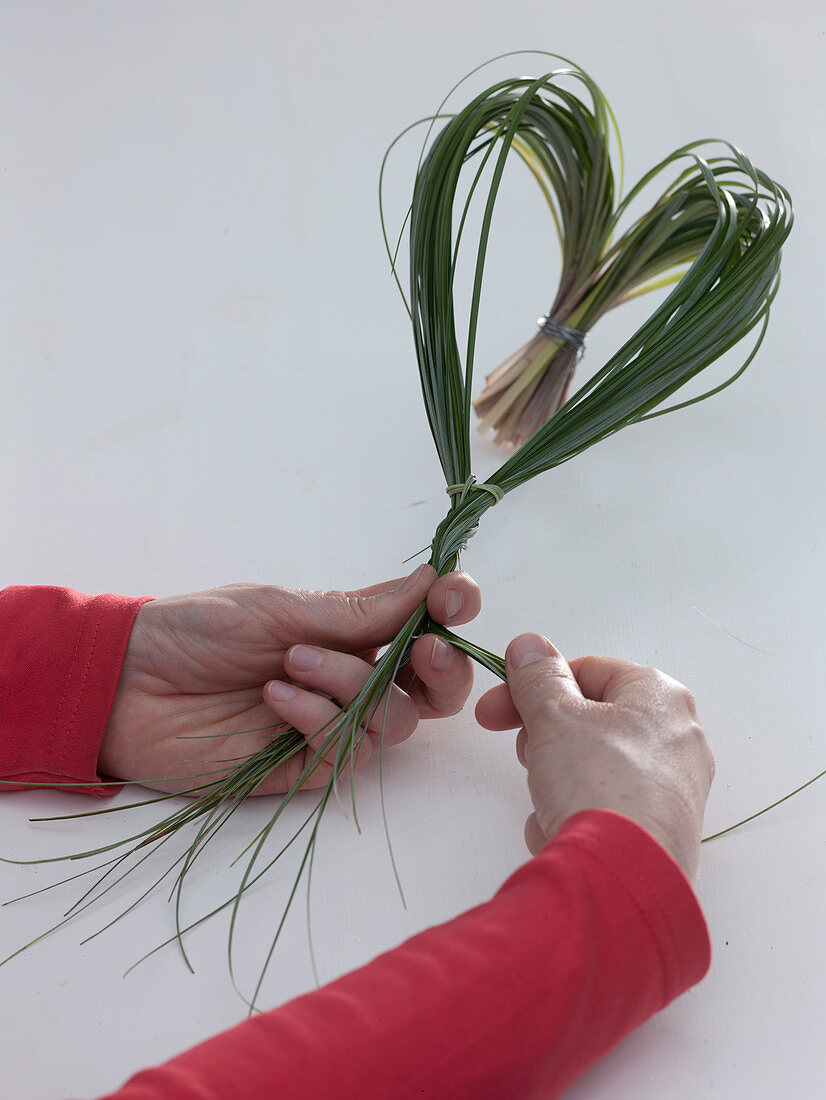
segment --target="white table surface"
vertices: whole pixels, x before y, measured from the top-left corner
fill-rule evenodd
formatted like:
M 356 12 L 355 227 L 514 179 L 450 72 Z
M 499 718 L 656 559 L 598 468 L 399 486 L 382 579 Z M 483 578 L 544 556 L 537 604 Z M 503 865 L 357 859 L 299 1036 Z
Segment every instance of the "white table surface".
M 403 125 L 430 112 L 457 76 L 501 50 L 535 46 L 571 56 L 597 77 L 621 121 L 629 181 L 671 148 L 700 135 L 729 137 L 792 191 L 799 220 L 785 252 L 783 285 L 760 357 L 737 385 L 704 405 L 623 433 L 516 493 L 486 518 L 464 559 L 484 589 L 485 610 L 467 634 L 499 652 L 522 629 L 543 630 L 569 655 L 600 651 L 658 665 L 692 686 L 719 765 L 706 819 L 709 833 L 762 807 L 826 767 L 824 728 L 823 300 L 824 61 L 826 26 L 820 4 L 733 0 L 689 3 L 419 2 L 415 5 L 249 2 L 6 0 L 0 16 L 0 269 L 2 280 L 1 583 L 55 583 L 90 591 L 168 594 L 242 580 L 314 587 L 355 587 L 402 573 L 401 560 L 429 541 L 446 501 L 420 398 L 408 321 L 389 274 L 379 233 L 375 188 L 382 151 Z M 826 782 L 705 849 L 699 888 L 715 946 L 709 978 L 620 1045 L 569 1091 L 578 1099 L 823 1096 Z M 358 782 L 363 834 L 333 806 L 324 825 L 314 876 L 313 931 L 322 981 L 335 977 L 421 929 L 486 899 L 525 858 L 521 829 L 530 804 L 511 735 L 479 731 L 469 710 L 452 720 L 429 724 L 384 761 L 388 820 L 409 907 L 402 909 L 387 856 L 373 763 Z M 0 1096 L 27 1098 L 98 1096 L 131 1074 L 243 1018 L 244 1007 L 228 982 L 222 917 L 192 935 L 193 977 L 171 947 L 122 980 L 125 966 L 171 933 L 172 913 L 159 895 L 99 939 L 77 946 L 125 904 L 125 894 L 64 928 L 0 970 Z M 554 239 L 538 193 L 515 171 L 506 182 L 493 238 L 480 343 L 480 376 L 525 338 L 549 303 L 556 275 Z M 2 797 L 2 855 L 38 858 L 99 843 L 115 824 L 30 825 L 27 818 L 86 806 L 83 799 L 39 791 Z M 269 807 L 248 805 L 193 880 L 187 904 L 195 917 L 226 890 L 227 866 Z M 270 1006 L 313 986 L 302 900 L 285 934 L 262 999 Z M 288 865 L 249 901 L 238 963 L 247 987 L 291 878 Z M 39 896 L 0 911 L 3 954 L 57 920 L 78 891 Z M 644 315 L 626 309 L 594 332 L 583 370 L 596 368 Z M 0 897 L 15 897 L 63 876 L 55 869 L 0 867 Z M 417 146 L 408 143 L 390 169 L 390 216 L 397 223 L 410 188 Z M 517 59 L 490 74 L 539 73 L 539 59 Z M 479 440 L 477 470 L 483 476 L 497 461 L 491 444 Z M 482 670 L 473 697 L 493 682 Z

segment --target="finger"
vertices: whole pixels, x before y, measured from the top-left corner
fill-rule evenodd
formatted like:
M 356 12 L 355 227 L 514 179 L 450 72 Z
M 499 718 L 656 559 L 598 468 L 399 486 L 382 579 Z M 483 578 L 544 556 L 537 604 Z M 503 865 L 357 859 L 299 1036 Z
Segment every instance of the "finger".
M 431 565 L 422 565 L 405 578 L 354 591 L 283 592 L 284 603 L 278 614 L 279 623 L 293 642 L 315 642 L 325 647 L 353 653 L 385 645 L 395 636 L 425 597 L 436 577 L 436 572 Z
M 331 700 L 293 684 L 276 680 L 266 683 L 264 690 L 264 700 L 281 720 L 286 722 L 304 735 L 313 753 L 324 750 L 323 759 L 331 764 L 335 759 L 341 734 L 350 732 L 342 721 L 342 710 Z
M 475 713 L 476 719 L 482 727 L 491 730 L 505 730 L 518 728 L 522 723 L 522 719 L 514 704 L 507 684 L 499 684 L 482 695 L 476 704 Z
M 481 593 L 477 584 L 468 574 L 462 571 L 456 571 L 439 578 L 434 582 L 427 595 L 428 612 L 435 621 L 445 625 L 460 625 L 468 622 L 477 616 L 481 608 Z
M 607 703 L 619 703 L 653 689 L 656 684 L 662 684 L 670 678 L 654 669 L 622 659 L 600 656 L 587 656 L 572 660 L 570 667 L 584 696 L 591 700 Z
M 253 792 L 254 796 L 288 793 L 298 782 L 308 766 L 313 766 L 313 771 L 302 780 L 302 789 L 311 790 L 326 787 L 334 769 L 333 763 L 325 759 L 315 760 L 315 750 L 308 745 L 282 764 L 272 770 Z M 372 743 L 369 736 L 364 736 L 354 751 L 353 770 L 360 768 L 370 758 L 372 751 Z M 349 753 L 338 779 L 340 788 L 349 781 L 351 772 Z
M 518 732 L 515 745 L 517 758 L 524 768 L 528 768 L 526 753 L 527 745 L 527 729 L 523 726 Z
M 506 653 L 506 668 L 510 694 L 524 724 L 530 728 L 534 722 L 541 726 L 551 710 L 567 704 L 582 702 L 583 696 L 571 670 L 561 653 L 544 636 L 533 634 L 523 634 L 514 639 L 510 644 Z
M 410 665 L 416 676 L 407 689 L 420 718 L 442 718 L 458 713 L 466 702 L 473 685 L 473 668 L 469 658 L 444 640 L 434 635 L 425 635 L 415 641 L 411 651 Z
M 300 645 L 290 648 L 285 657 L 285 669 L 291 678 L 314 690 L 327 693 L 343 706 L 350 702 L 361 690 L 373 671 L 373 667 L 355 655 L 328 650 L 317 646 Z M 367 723 L 368 731 L 378 734 L 383 733 L 384 745 L 399 744 L 413 733 L 418 721 L 419 712 L 409 696 L 394 684 L 372 711 Z
M 527 819 L 525 825 L 524 833 L 526 844 L 533 856 L 537 855 L 545 846 L 549 841 L 542 831 L 535 813 L 532 813 Z

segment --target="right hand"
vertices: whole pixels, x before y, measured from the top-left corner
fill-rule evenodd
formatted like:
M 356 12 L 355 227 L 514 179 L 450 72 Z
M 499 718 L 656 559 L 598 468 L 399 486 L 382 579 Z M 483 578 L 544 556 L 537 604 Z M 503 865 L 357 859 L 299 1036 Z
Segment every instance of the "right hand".
M 535 811 L 526 822 L 525 839 L 534 856 L 569 816 L 585 809 L 612 809 L 638 822 L 671 853 L 692 881 L 698 867 L 703 814 L 714 772 L 714 761 L 697 717 L 692 696 L 684 686 L 658 670 L 613 658 L 589 656 L 567 663 L 557 649 L 541 635 L 523 634 L 512 641 L 506 653 L 507 683 L 489 690 L 477 703 L 476 716 L 481 725 L 490 730 L 518 729 L 516 754 L 527 769 L 529 787 Z

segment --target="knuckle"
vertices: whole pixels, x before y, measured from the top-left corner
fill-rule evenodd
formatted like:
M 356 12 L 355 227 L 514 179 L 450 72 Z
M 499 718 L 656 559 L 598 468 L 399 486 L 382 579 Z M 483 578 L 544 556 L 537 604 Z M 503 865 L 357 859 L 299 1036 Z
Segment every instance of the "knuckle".
M 362 627 L 369 625 L 371 619 L 369 599 L 371 598 L 351 593 L 342 593 L 341 596 L 349 609 L 350 616 L 357 626 Z
M 677 702 L 687 708 L 692 717 L 696 717 L 695 701 L 692 692 L 682 683 L 659 669 L 649 667 L 640 679 L 652 697 L 665 705 Z
M 387 736 L 393 742 L 400 742 L 409 738 L 415 730 L 419 719 L 418 709 L 412 699 L 399 690 L 393 690 L 389 696 L 384 695 L 368 724 L 375 734 Z
M 716 776 L 716 762 L 713 754 L 707 745 L 707 762 L 709 778 L 709 786 Z
M 527 768 L 527 759 L 526 754 L 528 733 L 527 728 L 522 726 L 517 734 L 515 744 L 515 749 L 518 761 L 522 764 L 522 766 Z
M 555 687 L 566 678 L 562 670 L 549 662 L 537 662 L 522 671 L 519 684 L 521 691 L 540 696 L 544 699 L 552 695 Z
M 418 709 L 413 701 L 406 695 L 403 699 L 403 706 L 401 718 L 401 725 L 404 732 L 405 739 L 413 734 L 418 724 L 419 718 Z
M 695 736 L 697 740 L 699 753 L 708 777 L 709 784 L 712 782 L 716 773 L 716 762 L 712 751 L 709 745 L 703 729 L 698 723 L 694 723 L 695 732 Z
M 461 712 L 470 694 L 473 684 L 473 669 L 468 667 L 458 679 L 453 679 L 438 690 L 427 686 L 427 696 L 433 711 L 440 717 L 450 717 Z
M 568 678 L 562 671 L 555 669 L 545 669 L 528 683 L 526 694 L 521 696 L 520 703 L 524 702 L 531 711 L 547 718 L 551 718 L 570 710 L 577 697 L 570 692 Z
M 334 599 L 333 607 L 344 628 L 353 631 L 353 638 L 356 639 L 366 634 L 371 626 L 371 613 L 370 596 L 363 596 L 355 592 L 335 592 L 330 594 Z
M 609 660 L 605 657 L 597 654 L 586 654 L 575 659 L 571 663 L 571 668 L 576 667 L 577 671 L 582 670 L 586 672 L 600 672 Z
M 239 581 L 219 586 L 212 590 L 215 592 L 230 595 L 235 592 L 248 592 L 251 590 L 256 590 L 265 587 L 255 582 Z
M 716 770 L 716 763 L 702 726 L 694 719 L 688 726 L 686 738 L 689 748 L 696 760 L 698 769 L 707 775 L 709 784 L 713 780 Z
M 254 584 L 243 585 L 243 607 L 252 615 L 263 628 L 270 631 L 275 629 L 281 634 L 293 636 L 300 627 L 309 605 L 310 593 L 306 590 Z
M 696 715 L 696 701 L 693 693 L 689 688 L 682 684 L 678 684 L 678 693 L 685 704 L 688 708 L 692 715 Z
M 469 658 L 462 662 L 456 662 L 456 667 L 452 666 L 445 670 L 427 669 L 427 675 L 420 678 L 423 689 L 431 710 L 440 717 L 450 717 L 461 711 L 473 687 L 473 670 Z
M 458 674 L 451 678 L 448 689 L 449 697 L 458 703 L 458 709 L 461 709 L 472 691 L 474 682 L 474 674 L 472 665 L 468 657 L 467 663 L 463 666 Z
M 639 681 L 652 691 L 665 693 L 673 691 L 675 686 L 679 686 L 675 680 L 659 669 L 652 667 L 646 667 L 638 676 Z
M 676 699 L 693 710 L 694 702 L 693 694 L 687 686 L 681 682 L 663 672 L 659 672 L 659 677 L 664 688 L 670 696 Z
M 442 702 L 435 709 L 438 715 L 438 717 L 443 718 L 453 717 L 461 712 L 462 708 L 460 704 Z
M 455 691 L 445 692 L 436 691 L 427 686 L 426 692 L 428 701 L 434 716 L 441 718 L 451 717 L 459 713 L 462 709 L 468 693 L 459 694 Z

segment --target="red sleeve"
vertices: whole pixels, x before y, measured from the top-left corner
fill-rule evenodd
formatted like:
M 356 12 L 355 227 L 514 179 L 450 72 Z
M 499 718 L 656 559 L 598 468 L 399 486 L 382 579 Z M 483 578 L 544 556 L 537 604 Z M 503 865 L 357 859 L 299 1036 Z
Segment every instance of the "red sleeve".
M 670 855 L 642 828 L 621 815 L 598 809 L 573 816 L 539 855 L 519 869 L 490 901 L 416 937 L 339 980 L 202 1043 L 161 1066 L 140 1072 L 108 1100 L 287 1100 L 422 1100 L 548 1100 L 559 1095 L 571 1082 L 621 1038 L 705 975 L 711 957 L 705 922 L 690 885 Z
M 514 873 L 491 901 L 422 934 L 338 981 L 200 1044 L 162 1066 L 141 1072 L 114 1095 L 119 1100 L 254 1100 L 271 1097 L 276 1082 L 279 1100 L 339 1100 L 343 1098 L 463 1100 L 550 1100 L 618 1040 L 705 975 L 710 955 L 707 931 L 696 898 L 677 864 L 646 831 L 620 815 L 597 809 L 572 817 L 539 855 Z M 52 782 L 95 784 L 97 757 L 135 615 L 146 598 L 83 595 L 68 589 L 11 587 L 0 591 L 0 777 L 18 786 Z M 85 792 L 108 793 L 106 788 L 83 786 Z
M 95 784 L 101 782 L 96 770 L 100 745 L 114 697 L 131 629 L 139 607 L 152 597 L 127 597 L 110 594 L 90 596 L 65 588 L 46 586 L 10 586 L 0 591 L 0 792 L 44 784 Z M 98 795 L 110 794 L 118 788 L 89 785 L 66 788 Z

